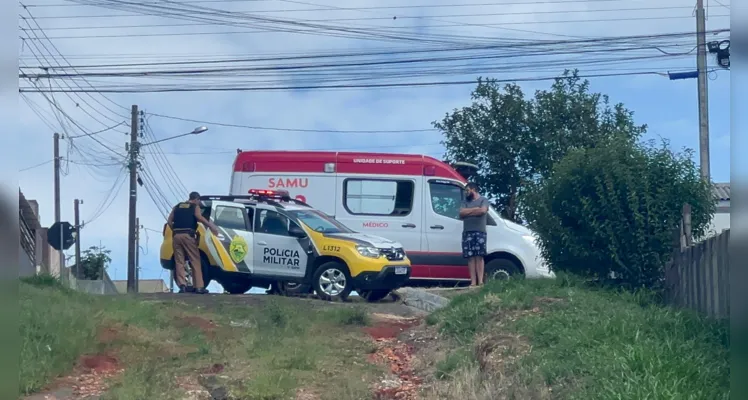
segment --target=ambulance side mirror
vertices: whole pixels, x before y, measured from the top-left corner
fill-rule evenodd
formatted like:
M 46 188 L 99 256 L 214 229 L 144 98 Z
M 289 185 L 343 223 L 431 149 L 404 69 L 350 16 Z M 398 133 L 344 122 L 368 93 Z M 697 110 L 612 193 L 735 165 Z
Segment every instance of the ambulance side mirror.
M 293 237 L 300 238 L 305 238 L 307 235 L 305 231 L 300 227 L 298 225 L 292 224 L 289 229 L 289 235 Z

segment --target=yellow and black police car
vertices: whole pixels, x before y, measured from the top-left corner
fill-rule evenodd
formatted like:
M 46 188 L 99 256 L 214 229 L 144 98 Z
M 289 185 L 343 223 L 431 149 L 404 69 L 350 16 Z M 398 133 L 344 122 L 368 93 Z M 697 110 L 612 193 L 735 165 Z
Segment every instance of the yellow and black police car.
M 333 218 L 301 201 L 289 197 L 288 192 L 252 189 L 247 196 L 201 196 L 201 213 L 218 227 L 219 232 L 216 236 L 200 224 L 198 229 L 201 266 L 206 286 L 212 279 L 221 284 L 227 292 L 234 294 L 244 293 L 254 286 L 287 295 L 295 295 L 315 292 L 320 298 L 328 300 L 345 299 L 354 290 L 369 301 L 378 301 L 406 283 L 411 273 L 410 262 L 401 244 L 381 237 L 355 232 Z M 174 264 L 171 230 L 165 223 L 163 232 L 164 238 L 160 251 L 160 259 L 163 269 L 174 270 Z

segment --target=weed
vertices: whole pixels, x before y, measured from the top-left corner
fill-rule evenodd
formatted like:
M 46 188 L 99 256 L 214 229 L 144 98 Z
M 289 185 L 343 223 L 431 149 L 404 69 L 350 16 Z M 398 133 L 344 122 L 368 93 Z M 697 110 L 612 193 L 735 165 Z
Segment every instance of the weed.
M 353 307 L 346 307 L 336 308 L 326 312 L 333 322 L 339 325 L 346 326 L 367 326 L 371 323 L 370 318 L 366 310 L 360 306 Z

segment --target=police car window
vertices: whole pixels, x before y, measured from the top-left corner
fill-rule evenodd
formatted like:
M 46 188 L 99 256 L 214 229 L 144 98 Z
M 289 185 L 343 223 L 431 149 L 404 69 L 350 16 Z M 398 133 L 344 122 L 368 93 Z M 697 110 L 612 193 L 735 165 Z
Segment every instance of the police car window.
M 257 210 L 255 221 L 255 233 L 264 233 L 278 235 L 289 236 L 289 221 L 287 217 L 275 211 L 269 210 Z
M 243 230 L 247 230 L 244 214 L 244 208 L 234 207 L 218 206 L 216 208 L 214 222 L 218 226 L 229 229 Z
M 293 216 L 297 218 L 312 229 L 313 229 L 319 232 L 328 233 L 348 233 L 353 232 L 349 228 L 332 218 L 324 214 L 317 211 L 307 210 L 295 210 L 290 212 Z
M 414 182 L 407 180 L 381 180 L 347 179 L 345 183 L 344 198 L 344 205 L 351 214 L 403 216 L 410 214 L 413 206 L 414 190 Z

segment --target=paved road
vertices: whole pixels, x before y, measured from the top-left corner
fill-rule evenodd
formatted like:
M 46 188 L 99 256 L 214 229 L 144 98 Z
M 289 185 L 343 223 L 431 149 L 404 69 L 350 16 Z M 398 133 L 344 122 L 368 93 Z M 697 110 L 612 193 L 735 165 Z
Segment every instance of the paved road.
M 135 297 L 147 301 L 178 301 L 190 304 L 207 306 L 223 304 L 254 306 L 261 306 L 280 297 L 275 295 L 255 294 L 234 295 L 222 294 L 208 294 L 204 295 L 188 294 L 156 293 L 152 294 L 140 293 Z M 288 297 L 284 300 L 303 302 L 307 304 L 311 304 L 315 307 L 343 307 L 364 306 L 373 313 L 391 314 L 403 317 L 409 317 L 424 316 L 424 312 L 396 301 L 387 299 L 376 303 L 369 303 L 359 297 L 351 297 L 348 302 L 328 302 L 313 298 Z

